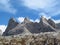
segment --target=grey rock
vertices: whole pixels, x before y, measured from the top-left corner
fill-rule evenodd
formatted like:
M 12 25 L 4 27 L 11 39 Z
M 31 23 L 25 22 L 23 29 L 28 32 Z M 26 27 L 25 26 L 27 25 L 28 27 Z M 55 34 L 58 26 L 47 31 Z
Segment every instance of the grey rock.
M 51 20 L 50 19 L 48 20 L 42 16 L 40 19 L 40 22 L 39 23 L 35 22 L 31 22 L 28 18 L 25 18 L 23 23 L 20 23 L 16 22 L 14 18 L 12 18 L 10 19 L 7 27 L 4 33 L 3 32 L 3 36 L 15 35 L 22 34 L 30 34 L 43 32 L 51 32 L 56 31 L 55 27 L 55 23 Z
M 31 22 L 27 16 L 26 18 L 25 18 L 23 23 L 26 23 L 24 24 L 29 23 Z
M 39 31 L 40 26 L 39 23 L 35 23 L 31 22 L 32 23 L 28 23 L 24 26 L 32 33 L 40 33 L 40 29 Z
M 24 24 L 20 24 L 18 25 L 14 28 L 9 31 L 8 34 L 9 35 L 14 35 L 21 34 L 30 33 L 26 27 L 24 27 Z
M 56 30 L 49 24 L 49 23 L 47 19 L 42 16 L 40 20 L 40 32 L 51 32 Z
M 3 31 L 3 35 L 7 35 L 8 31 L 12 29 L 18 25 L 20 23 L 16 22 L 17 21 L 13 18 L 12 17 L 9 21 L 8 25 L 5 31 L 4 33 Z
M 57 27 L 54 21 L 50 19 L 48 19 L 48 23 L 53 27 L 56 28 Z

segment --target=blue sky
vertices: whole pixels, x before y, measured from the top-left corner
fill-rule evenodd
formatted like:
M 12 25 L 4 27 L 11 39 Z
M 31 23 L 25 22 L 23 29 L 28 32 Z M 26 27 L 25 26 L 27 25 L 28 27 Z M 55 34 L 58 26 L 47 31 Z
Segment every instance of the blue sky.
M 19 20 L 21 23 L 23 19 L 24 20 L 25 17 L 29 17 L 31 21 L 34 21 L 39 22 L 39 19 L 41 15 L 45 16 L 46 18 L 50 18 L 54 20 L 56 23 L 59 22 L 60 22 L 60 0 L 0 0 L 0 26 L 3 25 L 2 28 L 3 26 L 6 27 L 10 18 L 13 17 L 17 19 L 15 20 Z

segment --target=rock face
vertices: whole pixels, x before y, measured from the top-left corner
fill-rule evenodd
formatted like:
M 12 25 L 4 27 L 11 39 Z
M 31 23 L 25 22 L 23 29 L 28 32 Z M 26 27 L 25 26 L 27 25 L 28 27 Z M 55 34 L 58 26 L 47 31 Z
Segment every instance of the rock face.
M 54 20 L 49 19 L 48 22 L 52 27 L 56 28 L 56 24 L 52 21 Z
M 23 23 L 26 23 L 24 24 L 29 23 L 31 22 L 27 16 L 26 18 L 25 18 Z
M 56 23 L 54 23 L 52 21 L 48 20 L 42 16 L 40 22 L 40 32 L 48 32 L 55 31 L 54 27 L 51 25 Z M 49 23 L 51 22 L 52 22 L 53 23 Z M 48 22 L 48 21 L 49 21 L 50 22 Z
M 30 34 L 43 32 L 49 32 L 56 31 L 55 26 L 56 24 L 50 19 L 48 20 L 42 16 L 41 15 L 40 22 L 39 23 L 35 22 L 31 22 L 28 18 L 25 18 L 23 23 L 20 23 L 16 22 L 14 18 L 11 18 L 9 21 L 7 28 L 3 34 L 3 36 L 15 35 L 20 34 L 28 34 L 26 33 Z
M 17 23 L 16 20 L 13 18 L 12 17 L 9 21 L 8 25 L 4 33 L 2 34 L 4 35 L 8 35 L 8 32 L 12 29 L 18 25 L 18 21 Z

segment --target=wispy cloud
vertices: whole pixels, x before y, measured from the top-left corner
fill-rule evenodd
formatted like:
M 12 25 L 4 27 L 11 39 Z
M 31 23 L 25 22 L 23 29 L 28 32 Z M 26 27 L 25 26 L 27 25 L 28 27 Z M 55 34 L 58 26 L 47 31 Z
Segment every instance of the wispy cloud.
M 60 14 L 60 1 L 58 0 L 22 0 L 24 6 L 25 6 L 32 9 L 37 10 L 39 11 L 40 9 L 43 10 L 42 13 L 47 13 L 48 15 L 46 16 L 54 16 Z
M 15 14 L 16 12 L 16 8 L 15 10 L 10 2 L 10 0 L 0 0 L 0 10 L 1 10 L 11 13 Z

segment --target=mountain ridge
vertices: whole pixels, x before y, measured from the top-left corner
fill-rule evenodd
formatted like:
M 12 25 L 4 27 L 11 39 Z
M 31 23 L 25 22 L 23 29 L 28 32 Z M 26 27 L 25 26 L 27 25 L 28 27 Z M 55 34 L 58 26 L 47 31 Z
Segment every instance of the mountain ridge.
M 47 32 L 54 32 L 58 30 L 57 28 L 56 30 L 56 26 L 57 26 L 54 22 L 53 20 L 49 19 L 47 20 L 45 17 L 41 16 L 40 21 L 39 23 L 35 22 L 32 22 L 27 18 L 26 17 L 22 23 L 18 23 L 17 20 L 16 22 L 14 18 L 12 18 L 10 19 L 7 27 L 4 33 L 3 32 L 3 36 L 15 35 L 28 33 L 33 34 L 34 33 Z

